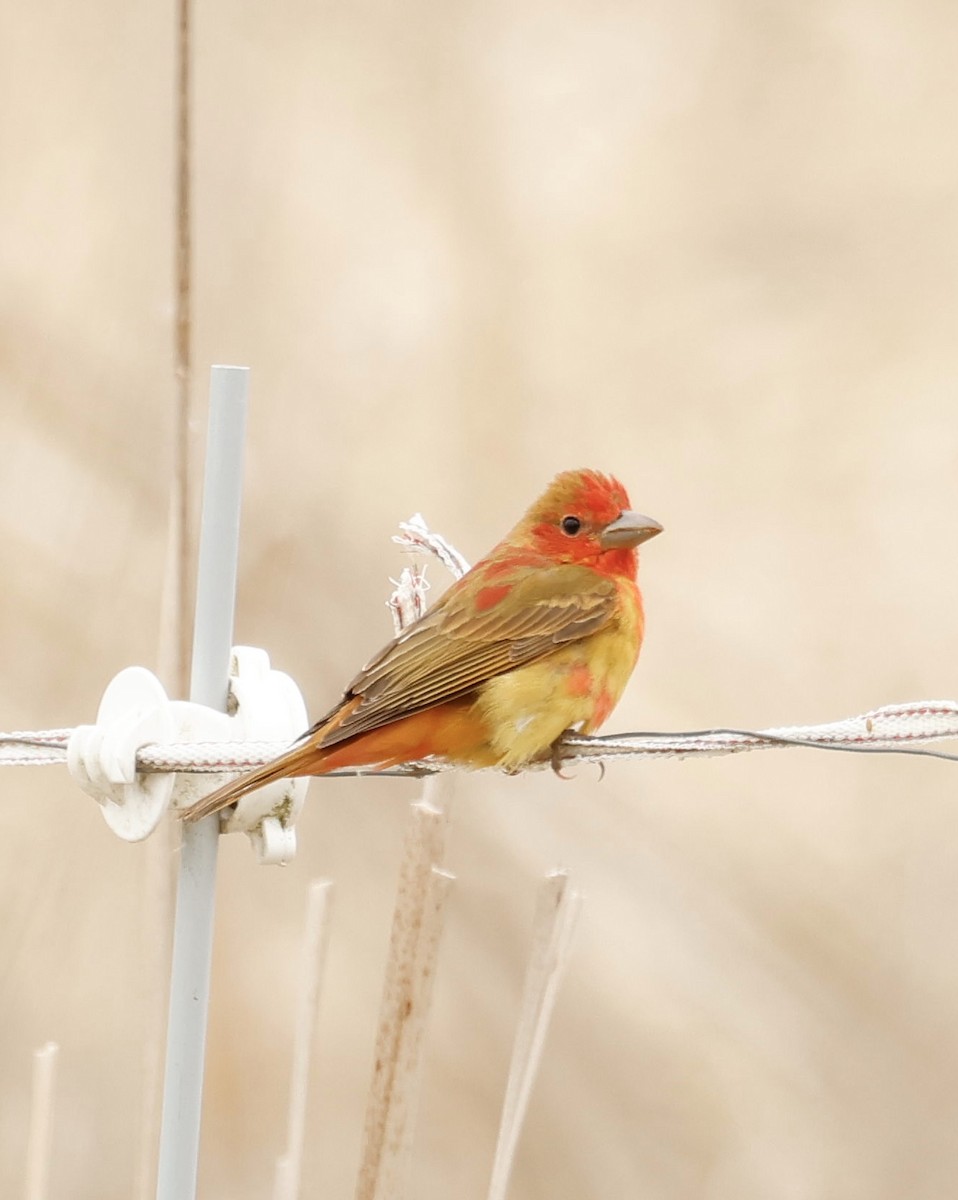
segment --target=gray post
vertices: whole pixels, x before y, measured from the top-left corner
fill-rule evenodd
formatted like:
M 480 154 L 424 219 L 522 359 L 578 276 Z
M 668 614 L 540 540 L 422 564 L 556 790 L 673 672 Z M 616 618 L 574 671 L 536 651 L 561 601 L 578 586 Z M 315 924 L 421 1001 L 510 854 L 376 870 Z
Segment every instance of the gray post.
M 158 1165 L 157 1200 L 193 1200 L 196 1191 L 206 1032 L 210 981 L 219 816 L 215 815 L 183 829 L 176 905 L 163 1104 Z M 244 439 L 249 382 L 248 368 L 215 365 L 211 370 L 210 409 L 201 523 L 190 694 L 190 700 L 225 712 L 232 639 L 239 537 Z

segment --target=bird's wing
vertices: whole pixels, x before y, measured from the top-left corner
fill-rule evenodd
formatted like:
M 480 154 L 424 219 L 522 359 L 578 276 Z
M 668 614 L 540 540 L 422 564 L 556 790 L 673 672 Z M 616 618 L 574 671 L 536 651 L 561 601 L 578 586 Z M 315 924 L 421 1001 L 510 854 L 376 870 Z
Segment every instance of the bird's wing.
M 463 696 L 488 679 L 545 656 L 558 645 L 581 639 L 601 629 L 611 618 L 616 605 L 616 582 L 584 566 L 561 565 L 510 574 L 499 573 L 490 588 L 503 589 L 502 600 L 482 610 L 482 583 L 468 575 L 446 593 L 432 610 L 402 633 L 368 663 L 350 685 L 339 705 L 304 736 L 320 733 L 319 746 L 328 746 L 387 724 L 399 718 Z

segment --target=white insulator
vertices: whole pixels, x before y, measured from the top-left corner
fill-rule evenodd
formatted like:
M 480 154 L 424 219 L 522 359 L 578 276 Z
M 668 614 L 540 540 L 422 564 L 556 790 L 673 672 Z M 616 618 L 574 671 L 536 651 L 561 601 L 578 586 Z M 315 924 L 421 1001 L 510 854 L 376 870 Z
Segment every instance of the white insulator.
M 205 796 L 238 772 L 226 766 L 230 756 L 224 753 L 223 773 L 199 773 L 137 770 L 137 753 L 149 745 L 214 743 L 227 750 L 230 744 L 259 742 L 284 747 L 305 731 L 308 721 L 303 695 L 289 675 L 270 669 L 268 654 L 258 648 L 236 647 L 232 653 L 229 714 L 187 701 L 170 701 L 158 678 L 142 666 L 123 669 L 109 684 L 99 706 L 96 725 L 78 726 L 70 735 L 67 750 L 68 767 L 80 786 L 97 800 L 108 826 L 126 841 L 140 841 L 154 831 L 168 808 L 185 808 Z M 309 780 L 281 780 L 246 796 L 223 823 L 224 830 L 242 830 L 250 834 L 260 862 L 289 862 L 296 850 L 294 823 L 302 807 Z

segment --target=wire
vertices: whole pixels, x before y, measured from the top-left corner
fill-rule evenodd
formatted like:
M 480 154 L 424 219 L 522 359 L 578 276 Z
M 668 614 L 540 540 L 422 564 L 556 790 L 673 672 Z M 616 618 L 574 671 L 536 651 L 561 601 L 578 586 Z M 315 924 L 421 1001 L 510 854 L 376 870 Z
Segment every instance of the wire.
M 918 747 L 871 744 L 854 745 L 830 741 L 823 741 L 728 727 L 669 733 L 658 731 L 641 731 L 620 735 L 609 735 L 563 740 L 562 745 L 585 749 L 593 745 L 602 745 L 607 739 L 616 741 L 639 740 L 686 741 L 693 742 L 706 737 L 727 735 L 749 740 L 719 749 L 710 747 L 702 753 L 714 755 L 738 753 L 758 749 L 780 746 L 866 754 L 901 754 L 927 757 L 958 763 L 958 754 Z M 631 754 L 657 754 L 653 748 L 635 748 L 630 751 L 622 751 L 608 757 L 627 757 Z M 674 756 L 686 755 L 688 751 L 671 748 L 667 751 Z M 602 761 L 604 756 L 588 754 L 589 761 Z M 585 754 L 570 754 L 568 759 L 585 758 Z M 560 747 L 560 758 L 566 759 Z M 951 737 L 955 735 L 934 735 Z
M 723 755 L 777 747 L 789 747 L 859 753 L 908 755 L 958 762 L 958 753 L 917 746 L 912 743 L 958 739 L 958 701 L 922 701 L 881 707 L 859 716 L 825 724 L 757 730 L 722 727 L 676 732 L 646 731 L 596 736 L 567 733 L 558 745 L 556 760 L 605 762 L 619 757 L 679 757 Z M 234 773 L 260 766 L 289 748 L 286 742 L 181 743 L 141 746 L 137 752 L 137 768 L 142 773 L 181 772 L 200 774 Z M 71 729 L 0 733 L 0 765 L 46 765 L 66 763 Z M 380 771 L 366 768 L 346 769 L 330 773 L 330 777 L 375 775 L 392 776 L 419 776 L 445 769 L 441 762 L 426 761 Z

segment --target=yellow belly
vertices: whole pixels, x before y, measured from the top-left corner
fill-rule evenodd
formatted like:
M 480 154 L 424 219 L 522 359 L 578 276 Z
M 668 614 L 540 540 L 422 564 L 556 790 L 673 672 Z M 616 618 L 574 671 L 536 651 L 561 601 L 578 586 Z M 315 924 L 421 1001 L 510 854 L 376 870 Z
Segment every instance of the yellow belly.
M 566 730 L 574 727 L 588 734 L 603 723 L 619 699 L 635 665 L 641 641 L 643 623 L 640 603 L 629 589 L 620 619 L 587 638 L 559 648 L 541 660 L 489 680 L 479 690 L 475 705 L 489 734 L 490 747 L 496 765 L 512 770 L 545 756 L 556 739 Z

